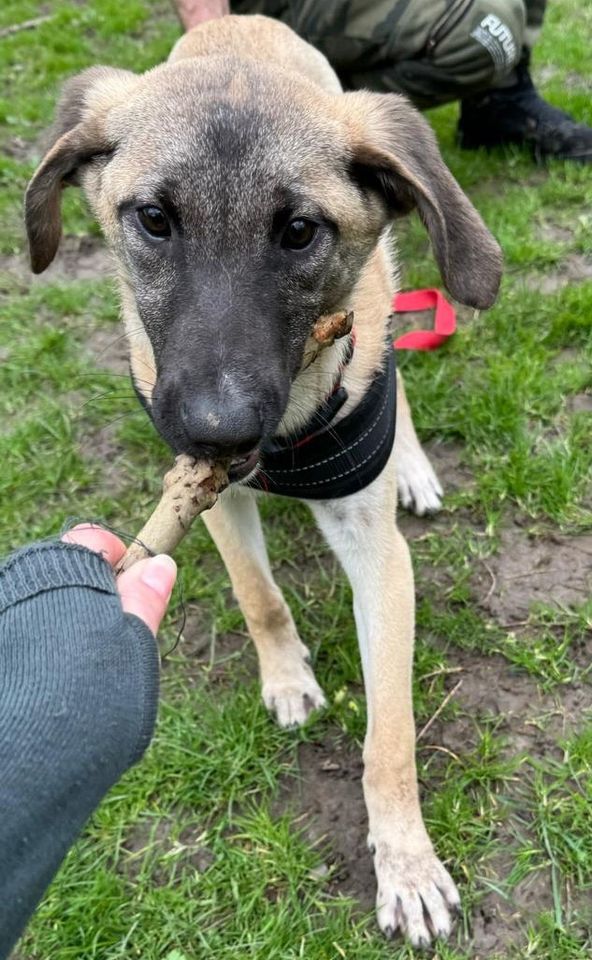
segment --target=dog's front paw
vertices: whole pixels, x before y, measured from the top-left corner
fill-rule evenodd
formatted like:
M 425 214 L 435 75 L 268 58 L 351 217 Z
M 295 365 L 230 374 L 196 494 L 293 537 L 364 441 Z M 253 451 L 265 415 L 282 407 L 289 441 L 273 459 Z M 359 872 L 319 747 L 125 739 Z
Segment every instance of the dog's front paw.
M 327 704 L 322 690 L 316 680 L 312 670 L 305 661 L 293 665 L 291 669 L 286 670 L 284 665 L 283 669 L 276 675 L 264 680 L 262 690 L 263 699 L 267 708 L 275 714 L 278 724 L 282 727 L 289 727 L 303 724 L 313 710 L 322 708 Z
M 460 903 L 459 895 L 453 880 L 430 847 L 425 848 L 420 852 L 397 848 L 385 842 L 374 844 L 369 837 L 369 846 L 374 855 L 377 884 L 377 917 L 380 928 L 389 940 L 399 931 L 406 936 L 414 947 L 426 948 L 434 937 L 447 938 L 451 932 L 453 914 L 458 911 Z
M 442 504 L 443 490 L 436 474 L 427 456 L 418 444 L 412 446 L 402 443 L 396 449 L 396 467 L 399 499 L 404 508 L 411 510 L 420 516 L 440 510 Z

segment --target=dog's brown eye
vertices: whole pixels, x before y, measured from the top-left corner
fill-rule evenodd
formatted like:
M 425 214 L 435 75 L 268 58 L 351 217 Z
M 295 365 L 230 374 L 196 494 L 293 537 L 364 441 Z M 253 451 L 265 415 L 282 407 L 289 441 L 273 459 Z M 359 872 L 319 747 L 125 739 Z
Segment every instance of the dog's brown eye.
M 317 224 L 309 220 L 303 219 L 294 219 L 287 225 L 282 238 L 282 246 L 295 250 L 301 250 L 310 245 L 317 232 Z
M 138 217 L 145 230 L 152 236 L 158 238 L 164 238 L 171 235 L 171 228 L 167 217 L 163 211 L 157 206 L 149 205 L 138 209 Z

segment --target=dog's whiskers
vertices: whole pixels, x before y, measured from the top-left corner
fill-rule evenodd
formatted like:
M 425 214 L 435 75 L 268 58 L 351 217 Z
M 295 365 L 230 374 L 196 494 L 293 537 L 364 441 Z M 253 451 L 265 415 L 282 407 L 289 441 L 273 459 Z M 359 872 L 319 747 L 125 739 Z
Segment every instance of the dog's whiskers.
M 107 351 L 115 346 L 123 340 L 137 332 L 144 327 L 138 327 L 135 331 L 125 332 L 109 342 L 103 349 L 96 354 L 96 358 L 98 359 L 104 356 Z
M 315 414 L 326 429 L 329 436 L 337 442 L 344 452 L 348 451 L 343 442 L 332 426 L 330 421 L 317 410 Z M 308 410 L 304 410 L 297 402 L 292 405 L 296 411 L 304 414 L 308 414 Z M 287 437 L 290 449 L 295 449 L 294 444 Z M 355 461 L 351 461 L 352 466 L 355 466 Z
M 101 427 L 101 431 L 105 430 L 116 423 L 128 417 L 143 415 L 143 411 L 139 408 L 137 409 L 128 411 L 113 419 L 106 423 Z
M 96 354 L 96 358 L 99 359 L 104 356 L 105 353 L 122 341 L 130 338 L 143 332 L 145 333 L 145 326 L 140 325 L 132 330 L 125 330 L 122 334 L 111 341 L 100 351 Z M 144 365 L 149 367 L 150 370 L 156 374 L 156 372 L 153 367 L 144 360 L 143 361 Z
M 77 374 L 78 378 L 87 378 L 102 377 L 109 378 L 114 377 L 126 379 L 129 382 L 131 378 L 128 373 L 117 373 L 109 371 L 98 371 L 96 372 Z M 146 384 L 152 388 L 154 385 L 153 381 L 146 380 L 138 377 L 134 377 L 135 382 Z
M 132 393 L 118 394 L 108 391 L 107 392 L 93 396 L 85 401 L 80 405 L 80 409 L 82 409 L 90 404 L 94 402 L 103 402 L 106 400 L 114 400 L 129 399 L 136 400 L 135 394 Z

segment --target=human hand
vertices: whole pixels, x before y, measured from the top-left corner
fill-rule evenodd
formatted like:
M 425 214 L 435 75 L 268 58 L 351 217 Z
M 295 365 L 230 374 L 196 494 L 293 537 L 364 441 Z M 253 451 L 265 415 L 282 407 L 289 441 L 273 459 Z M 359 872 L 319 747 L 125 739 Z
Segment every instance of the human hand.
M 155 635 L 166 610 L 176 578 L 177 570 L 175 562 L 170 556 L 164 554 L 139 561 L 117 577 L 117 587 L 124 612 L 132 613 L 139 617 Z M 114 568 L 125 552 L 126 548 L 122 541 L 112 533 L 96 525 L 87 523 L 78 525 L 60 538 L 65 542 L 79 544 L 99 554 Z

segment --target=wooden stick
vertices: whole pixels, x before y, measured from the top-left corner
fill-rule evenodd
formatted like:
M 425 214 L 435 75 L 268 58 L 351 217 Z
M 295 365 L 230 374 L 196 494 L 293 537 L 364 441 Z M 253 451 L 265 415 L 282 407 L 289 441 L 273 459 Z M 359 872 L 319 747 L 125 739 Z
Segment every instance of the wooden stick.
M 333 344 L 335 340 L 340 338 L 350 333 L 353 325 L 354 316 L 353 311 L 341 311 L 335 314 L 326 315 L 319 318 L 315 323 L 312 332 L 313 339 L 321 346 L 328 346 Z
M 349 334 L 352 330 L 354 317 L 353 311 L 343 311 L 337 313 L 321 316 L 315 323 L 311 332 L 312 347 L 306 350 L 303 359 L 301 372 L 310 366 L 324 348 L 330 346 L 338 339 Z
M 228 485 L 227 464 L 214 464 L 198 461 L 187 455 L 181 455 L 176 458 L 174 467 L 164 476 L 162 497 L 151 516 L 138 535 L 138 541 L 131 544 L 116 569 L 116 573 L 122 572 L 139 560 L 160 553 L 171 554 L 182 540 L 196 517 L 203 511 L 213 506 L 219 494 Z

